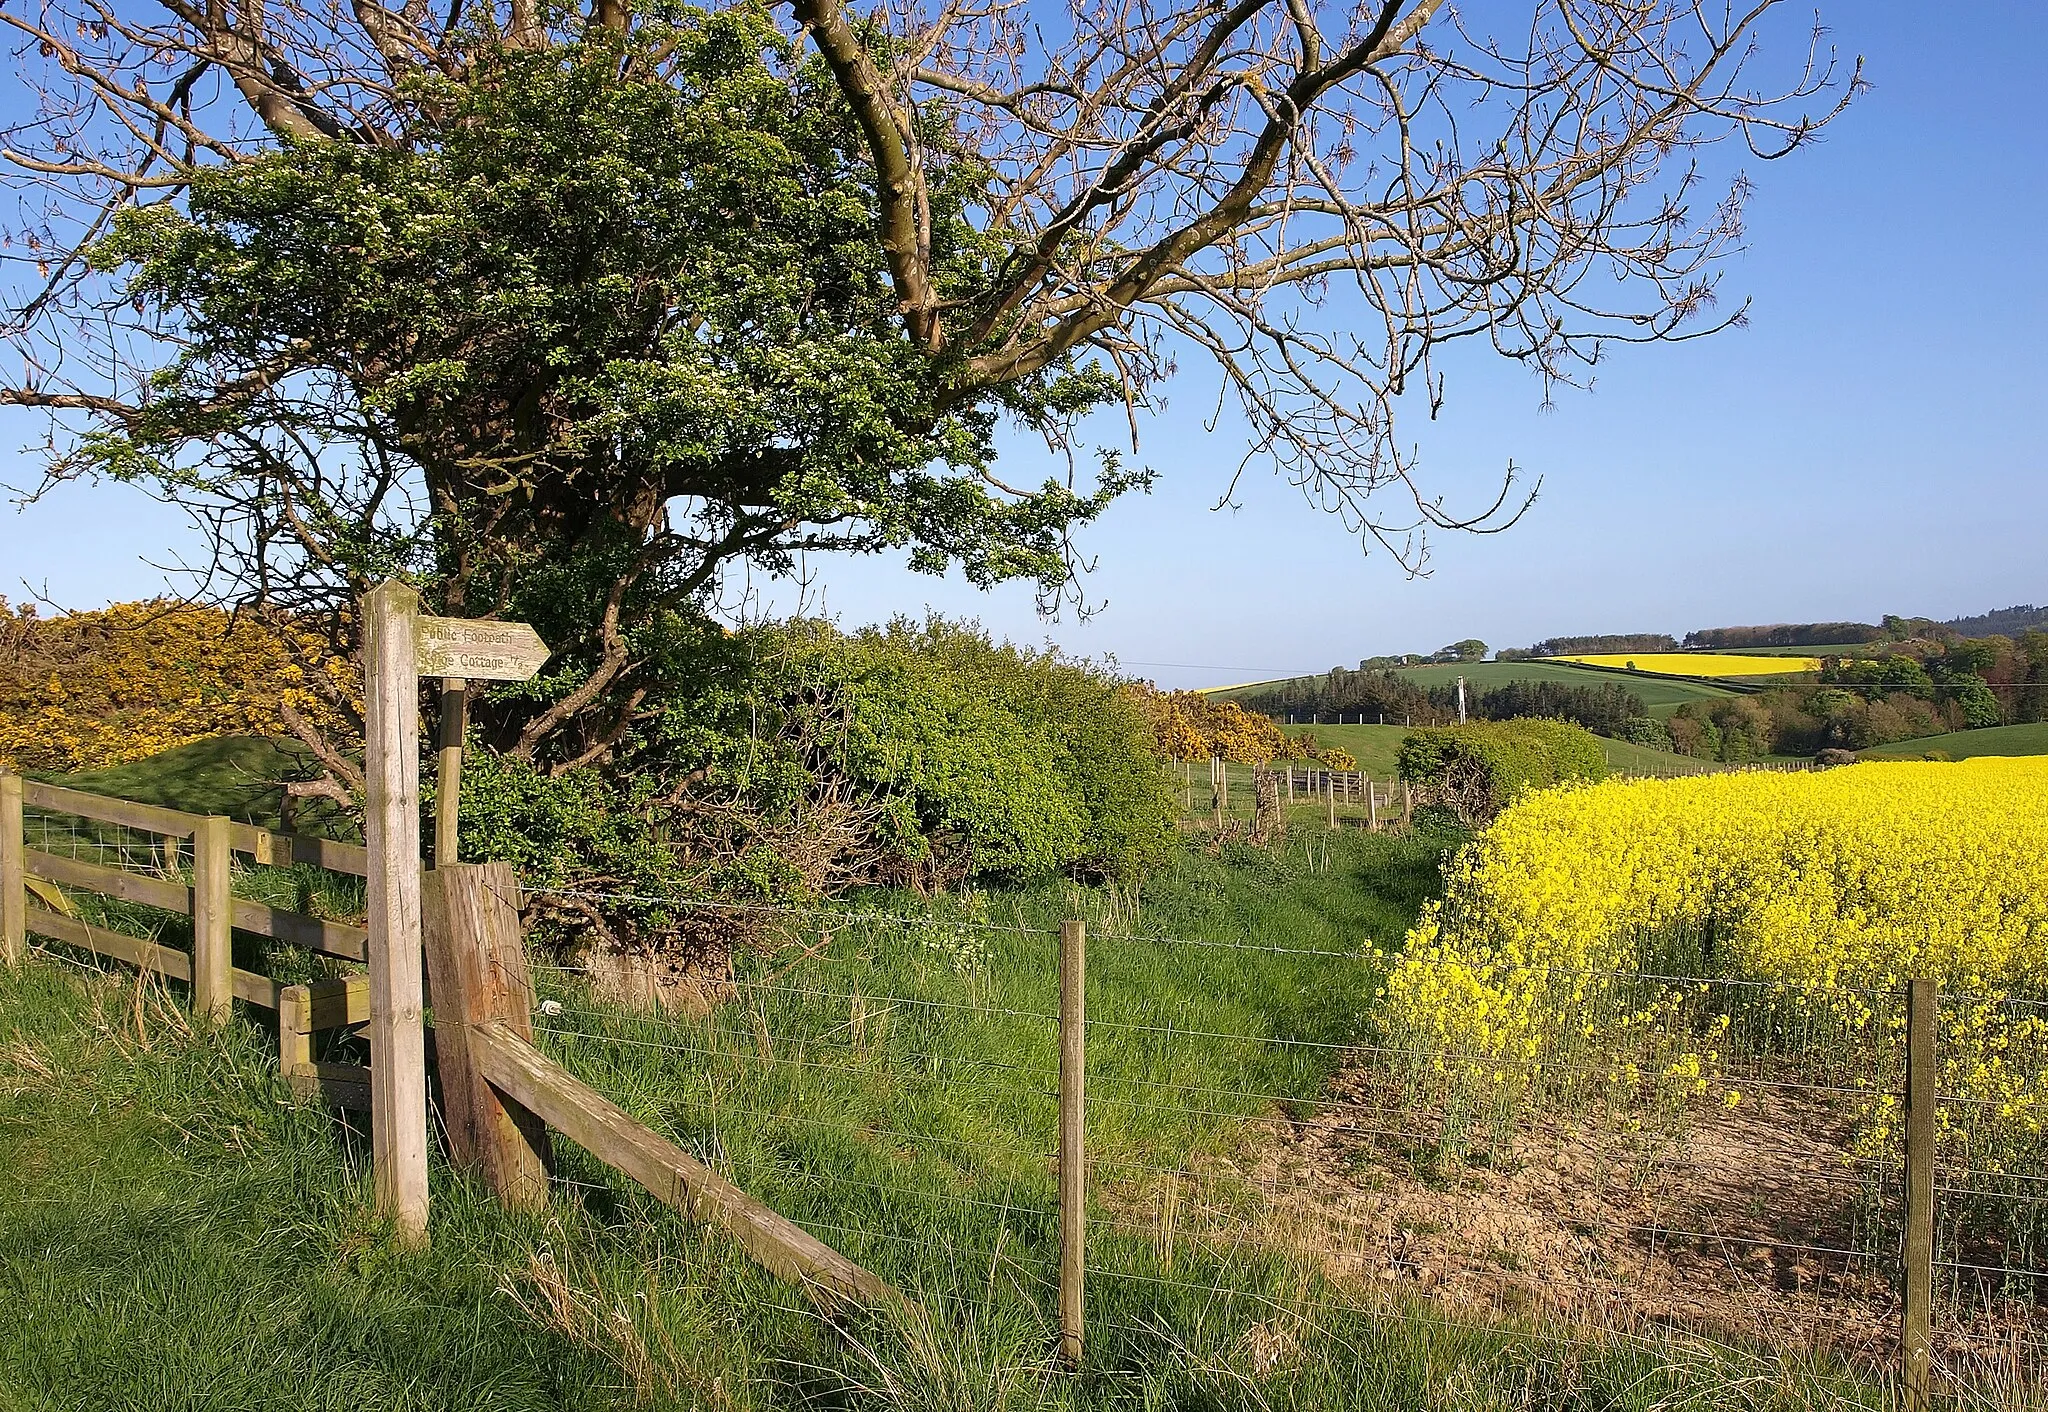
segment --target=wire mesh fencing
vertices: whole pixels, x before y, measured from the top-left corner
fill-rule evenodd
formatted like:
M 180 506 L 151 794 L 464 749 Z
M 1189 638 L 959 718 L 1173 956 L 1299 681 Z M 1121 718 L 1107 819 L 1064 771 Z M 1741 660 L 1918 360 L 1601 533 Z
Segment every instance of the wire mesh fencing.
M 1193 1309 L 1316 1310 L 1350 1319 L 1511 1326 L 1528 1338 L 1702 1336 L 1888 1365 L 1896 1357 L 1903 1225 L 1904 1002 L 1898 991 L 1838 989 L 1822 996 L 1757 979 L 1636 971 L 1557 976 L 1573 1022 L 1540 1052 L 1517 1057 L 1415 1045 L 1389 1029 L 1375 1002 L 1384 971 L 1377 955 L 1226 940 L 1128 935 L 1097 927 L 1088 938 L 1086 1104 L 1088 1333 L 1153 1330 Z M 586 965 L 542 968 L 536 1038 L 551 1054 L 786 1215 L 909 1287 L 987 1297 L 992 1281 L 1050 1311 L 1059 1288 L 1059 950 L 1056 929 L 911 914 L 787 911 L 779 946 L 734 958 L 730 976 L 676 987 L 651 1006 Z M 2025 1113 L 1944 1067 L 1938 1177 L 1936 1350 L 1951 1367 L 2002 1357 L 2040 1367 L 2041 1250 L 2048 1178 Z M 1954 1035 L 1996 1031 L 2017 1093 L 2048 1073 L 2039 1006 L 1959 998 L 1943 1010 L 1944 1065 L 1975 1061 Z

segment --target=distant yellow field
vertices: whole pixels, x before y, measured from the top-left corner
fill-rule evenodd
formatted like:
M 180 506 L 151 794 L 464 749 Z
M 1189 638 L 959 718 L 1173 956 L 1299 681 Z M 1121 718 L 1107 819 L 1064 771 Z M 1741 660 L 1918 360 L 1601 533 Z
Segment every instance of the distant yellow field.
M 1560 657 L 1553 660 L 1610 668 L 1629 668 L 1671 675 L 1706 678 L 1769 675 L 1820 671 L 1822 659 L 1810 657 L 1691 653 L 1640 653 L 1636 654 L 1608 654 Z

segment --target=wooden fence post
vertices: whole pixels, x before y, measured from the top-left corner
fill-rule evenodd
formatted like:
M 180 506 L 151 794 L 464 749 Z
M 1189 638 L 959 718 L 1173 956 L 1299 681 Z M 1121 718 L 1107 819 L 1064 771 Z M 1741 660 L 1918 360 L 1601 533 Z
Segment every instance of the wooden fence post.
M 1369 828 L 1376 833 L 1380 827 L 1376 783 L 1367 776 L 1363 780 L 1368 808 Z
M 510 1103 L 483 1078 L 470 1038 L 475 1027 L 494 1023 L 531 1044 L 533 995 L 518 915 L 518 882 L 510 864 L 447 864 L 424 875 L 423 932 L 434 1001 L 436 1050 L 445 1119 L 454 1160 L 477 1171 L 498 1199 L 517 1209 L 536 1210 L 545 1206 L 551 1154 L 544 1121 L 519 1105 Z
M 195 1013 L 212 1023 L 225 1023 L 232 1015 L 232 903 L 230 887 L 230 820 L 223 816 L 208 816 L 196 822 L 193 832 L 193 882 L 191 890 L 192 947 L 192 1000 Z
M 1907 984 L 1905 1219 L 1901 1321 L 1901 1359 L 1908 1412 L 1927 1412 L 1931 1400 L 1932 1362 L 1931 1327 L 1936 1193 L 1934 1179 L 1938 1085 L 1936 1039 L 1939 993 L 1936 982 L 1917 977 Z
M 393 1222 L 402 1244 L 424 1245 L 427 1221 L 427 1125 L 421 951 L 421 873 L 419 827 L 419 715 L 417 657 L 418 592 L 389 579 L 364 597 L 365 655 L 367 906 L 374 1184 L 379 1211 Z
M 433 858 L 436 868 L 459 861 L 459 819 L 462 758 L 466 734 L 468 683 L 465 678 L 451 677 L 442 680 L 439 715 L 439 747 L 437 752 L 435 822 Z
M 12 967 L 20 962 L 26 951 L 26 880 L 23 805 L 23 782 L 20 776 L 10 773 L 0 773 L 0 962 Z
M 1328 827 L 1331 831 L 1337 828 L 1336 810 L 1336 787 L 1334 775 L 1326 772 L 1325 777 L 1325 784 L 1328 813 Z
M 1069 1367 L 1079 1368 L 1083 1351 L 1083 1297 L 1086 1247 L 1085 1234 L 1086 1195 L 1085 1110 L 1086 1035 L 1085 1030 L 1085 922 L 1073 919 L 1061 925 L 1060 982 L 1060 1077 L 1059 1180 L 1060 1224 L 1059 1308 L 1063 1356 Z

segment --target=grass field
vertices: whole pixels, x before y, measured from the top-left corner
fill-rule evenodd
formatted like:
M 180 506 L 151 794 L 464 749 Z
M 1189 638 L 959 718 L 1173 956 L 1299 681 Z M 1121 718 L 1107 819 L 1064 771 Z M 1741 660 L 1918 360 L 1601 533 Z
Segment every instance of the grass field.
M 1168 1244 L 1103 1212 L 1091 1250 L 1089 1372 L 1075 1379 L 1055 1369 L 1050 1080 L 1057 1066 L 1045 1013 L 1056 988 L 1047 936 L 992 929 L 981 961 L 962 974 L 914 933 L 858 928 L 785 979 L 790 998 L 687 1022 L 622 1016 L 557 983 L 567 1017 L 542 1042 L 629 1109 L 916 1296 L 920 1315 L 827 1322 L 711 1234 L 565 1145 L 554 1199 L 535 1217 L 505 1213 L 436 1161 L 431 1250 L 398 1251 L 373 1219 L 363 1136 L 280 1087 L 266 1035 L 247 1021 L 195 1032 L 174 999 L 125 977 L 97 980 L 41 958 L 0 979 L 0 1369 L 0 1408 L 290 1408 L 337 1412 L 629 1409 L 1023 1412 L 1027 1409 L 1562 1409 L 1879 1408 L 1879 1384 L 1719 1344 L 1655 1343 L 1336 1291 L 1298 1260 Z M 1340 1041 L 1358 1032 L 1379 964 L 1436 880 L 1434 842 L 1336 834 L 1321 865 L 1302 850 L 1181 855 L 1132 898 L 1050 888 L 998 898 L 999 920 L 1050 922 L 1077 905 L 1098 915 L 1091 955 L 1090 1016 L 1138 1026 L 1091 1043 L 1091 1139 L 1097 1184 L 1231 1150 L 1268 1093 L 1310 1092 L 1330 1053 L 1278 1058 L 1260 1036 Z M 903 997 L 892 1022 L 848 1038 L 845 994 Z M 1202 1104 L 1129 1103 L 1158 1084 L 1199 1084 Z M 1185 942 L 1205 939 L 1300 946 L 1314 957 Z
M 1813 645 L 1794 647 L 1748 647 L 1715 649 L 1719 652 L 1734 655 L 1759 655 L 1763 656 L 1800 655 L 1808 656 L 1851 655 L 1870 653 L 1875 649 L 1876 643 L 1860 643 Z
M 221 813 L 242 822 L 277 828 L 284 780 L 305 778 L 306 753 L 292 744 L 261 737 L 240 736 L 209 739 L 128 764 L 50 778 L 71 787 L 194 813 Z
M 1641 697 L 1650 714 L 1662 719 L 1687 701 L 1723 699 L 1733 693 L 1709 683 L 1640 676 L 1622 677 L 1557 661 L 1545 660 L 1432 665 L 1400 669 L 1401 675 L 1425 687 L 1450 686 L 1462 675 L 1470 687 L 1490 688 L 1516 681 L 1551 681 L 1573 686 L 1596 686 L 1617 681 Z M 1213 694 L 1233 699 L 1285 684 L 1277 681 L 1230 688 Z
M 1382 779 L 1397 773 L 1396 758 L 1401 741 L 1409 732 L 1407 727 L 1366 724 L 1301 726 L 1287 728 L 1293 733 L 1311 732 L 1320 744 L 1338 746 L 1350 752 L 1366 772 Z M 1611 770 L 1620 773 L 1663 775 L 1705 772 L 1723 766 L 1615 739 L 1601 738 L 1600 743 Z M 1205 767 L 1198 767 L 1196 773 L 1206 780 Z M 1240 767 L 1247 780 L 1249 767 Z M 1243 795 L 1248 808 L 1249 793 Z
M 1861 752 L 1864 757 L 1918 756 L 1931 751 L 1940 751 L 1957 760 L 1977 756 L 2019 756 L 2048 754 L 2048 722 L 1993 727 L 1898 741 Z
M 1318 1263 L 1267 1245 L 1163 1239 L 1155 1223 L 1118 1217 L 1169 1172 L 1231 1162 L 1267 1119 L 1314 1109 L 1275 1095 L 1318 1095 L 1342 1047 L 1367 1035 L 1383 961 L 1439 886 L 1445 836 L 1392 836 L 1307 828 L 1272 850 L 1192 841 L 1138 887 L 1100 890 L 1060 883 L 989 893 L 968 913 L 909 897 L 877 894 L 814 956 L 818 918 L 779 955 L 741 958 L 742 997 L 696 1019 L 619 1014 L 565 973 L 541 970 L 542 991 L 562 1004 L 541 1043 L 630 1111 L 917 1298 L 919 1317 L 827 1322 L 712 1235 L 565 1144 L 551 1206 L 536 1217 L 505 1213 L 436 1160 L 431 1250 L 399 1252 L 372 1218 L 365 1136 L 281 1088 L 268 1033 L 245 1017 L 212 1034 L 191 1027 L 173 994 L 37 957 L 0 986 L 0 1408 L 519 1409 L 691 1408 L 693 1412 L 1022 1412 L 1026 1409 L 1471 1412 L 1881 1408 L 1883 1381 L 1717 1342 L 1654 1343 L 1333 1285 Z M 1056 1369 L 1054 1107 L 1054 923 L 1076 913 L 1091 919 L 1090 1147 L 1099 1211 L 1090 1253 L 1088 1374 L 1074 1379 Z M 245 804 L 262 759 L 226 744 L 100 775 L 97 782 L 197 810 Z M 1390 751 L 1400 728 L 1347 727 L 1350 744 Z

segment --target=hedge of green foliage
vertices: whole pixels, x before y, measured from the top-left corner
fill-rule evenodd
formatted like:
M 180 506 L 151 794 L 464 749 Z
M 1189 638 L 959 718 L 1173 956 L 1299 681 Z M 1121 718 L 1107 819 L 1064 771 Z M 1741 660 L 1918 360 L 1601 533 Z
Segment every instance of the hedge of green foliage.
M 979 629 L 934 619 L 845 634 L 822 622 L 801 619 L 729 635 L 675 633 L 676 651 L 689 657 L 662 674 L 677 685 L 607 761 L 554 772 L 482 749 L 465 774 L 463 855 L 514 862 L 557 929 L 636 949 L 715 948 L 696 912 L 665 899 L 812 903 L 860 883 L 939 887 L 1066 876 L 1131 878 L 1166 857 L 1175 803 L 1140 699 L 1130 685 L 1089 664 L 993 641 Z
M 1560 721 L 1526 718 L 1415 730 L 1404 738 L 1396 758 L 1403 778 L 1422 789 L 1425 803 L 1455 812 L 1466 825 L 1483 823 L 1525 789 L 1544 787 L 1571 780 L 1598 780 L 1606 777 L 1607 763 L 1597 737 L 1579 725 Z

